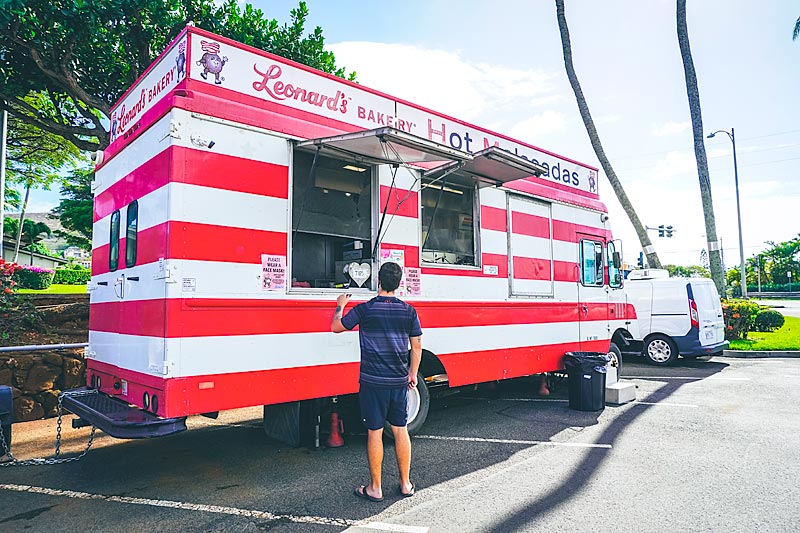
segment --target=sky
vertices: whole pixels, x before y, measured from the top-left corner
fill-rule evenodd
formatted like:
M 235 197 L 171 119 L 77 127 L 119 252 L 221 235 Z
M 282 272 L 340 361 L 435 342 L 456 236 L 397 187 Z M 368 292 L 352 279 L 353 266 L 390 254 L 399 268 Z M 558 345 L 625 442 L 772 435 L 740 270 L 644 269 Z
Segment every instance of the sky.
M 321 26 L 327 47 L 335 53 L 337 64 L 355 72 L 361 84 L 599 168 L 566 76 L 553 1 L 406 0 L 401 2 L 306 0 L 310 12 L 306 30 Z M 565 0 L 574 64 L 606 154 L 645 226 L 672 225 L 676 230 L 672 239 L 649 233 L 663 264 L 700 264 L 701 250 L 707 247 L 683 68 L 677 41 L 674 0 Z M 689 35 L 698 80 L 705 132 L 735 128 L 744 254 L 747 258 L 767 248 L 766 241 L 783 242 L 800 234 L 800 106 L 796 103 L 800 78 L 800 40 L 792 41 L 792 29 L 800 11 L 797 1 L 689 0 L 687 10 Z M 706 140 L 717 232 L 722 244 L 726 268 L 739 264 L 739 251 L 732 143 L 725 134 Z M 606 179 L 599 181 L 600 196 L 608 207 L 614 237 L 622 239 L 625 262 L 635 263 L 642 246 Z M 257 0 L 252 4 L 280 22 L 287 22 L 297 0 Z M 32 197 L 32 210 L 45 210 L 57 203 L 57 193 L 36 192 Z

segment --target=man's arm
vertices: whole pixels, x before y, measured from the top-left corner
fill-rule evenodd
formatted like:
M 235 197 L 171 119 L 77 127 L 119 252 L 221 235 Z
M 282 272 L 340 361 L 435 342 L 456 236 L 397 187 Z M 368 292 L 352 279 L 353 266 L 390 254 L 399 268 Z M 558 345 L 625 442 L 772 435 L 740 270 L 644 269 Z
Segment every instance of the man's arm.
M 411 353 L 409 375 L 409 388 L 412 389 L 417 386 L 417 377 L 422 355 L 422 349 L 421 336 L 410 337 Z
M 340 294 L 337 299 L 336 306 L 331 322 L 331 331 L 334 333 L 340 333 L 348 330 L 343 324 L 341 320 L 344 309 L 348 302 L 351 296 L 350 294 Z

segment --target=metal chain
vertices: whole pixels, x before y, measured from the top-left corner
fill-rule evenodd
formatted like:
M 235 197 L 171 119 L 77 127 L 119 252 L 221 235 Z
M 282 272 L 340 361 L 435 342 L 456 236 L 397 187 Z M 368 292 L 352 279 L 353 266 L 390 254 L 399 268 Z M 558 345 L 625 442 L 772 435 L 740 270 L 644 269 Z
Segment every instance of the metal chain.
M 67 392 L 63 392 L 59 395 L 58 402 L 58 412 L 55 449 L 55 456 L 52 458 L 36 458 L 24 460 L 18 460 L 12 454 L 10 448 L 10 443 L 6 444 L 1 424 L 0 426 L 0 450 L 11 460 L 4 462 L 0 462 L 0 467 L 42 465 L 51 465 L 67 463 L 79 460 L 87 454 L 93 443 L 96 427 L 92 426 L 91 432 L 86 447 L 80 454 L 66 458 L 61 458 L 61 442 L 62 418 L 63 412 L 62 401 L 65 396 L 76 396 L 92 394 L 96 394 L 97 390 L 88 390 L 90 391 Z

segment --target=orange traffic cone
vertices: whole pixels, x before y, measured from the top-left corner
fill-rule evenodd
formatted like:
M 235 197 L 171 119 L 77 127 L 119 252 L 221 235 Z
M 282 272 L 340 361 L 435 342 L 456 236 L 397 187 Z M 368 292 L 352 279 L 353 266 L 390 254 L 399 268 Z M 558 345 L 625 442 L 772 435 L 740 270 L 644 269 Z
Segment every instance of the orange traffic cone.
M 330 434 L 326 442 L 326 445 L 331 448 L 340 447 L 344 445 L 344 440 L 342 436 L 344 429 L 342 420 L 340 420 L 336 408 L 336 401 L 334 400 L 334 404 L 331 416 L 331 427 Z

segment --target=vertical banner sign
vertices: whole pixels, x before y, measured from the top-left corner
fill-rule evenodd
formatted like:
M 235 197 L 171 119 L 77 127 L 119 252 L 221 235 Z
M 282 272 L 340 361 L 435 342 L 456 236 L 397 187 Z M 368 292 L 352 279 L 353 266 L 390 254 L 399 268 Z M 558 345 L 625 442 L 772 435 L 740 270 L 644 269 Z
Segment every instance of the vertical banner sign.
M 405 270 L 406 290 L 406 294 L 409 296 L 421 296 L 421 269 L 417 267 L 407 267 Z
M 400 296 L 405 296 L 406 292 L 406 284 L 405 265 L 404 250 L 390 249 L 381 249 L 380 254 L 381 264 L 388 262 L 393 262 L 399 265 L 404 272 L 404 275 L 400 282 L 399 286 L 395 292 L 395 295 Z
M 262 281 L 262 289 L 269 291 L 286 290 L 286 256 L 276 255 L 262 254 L 262 273 L 261 277 Z

